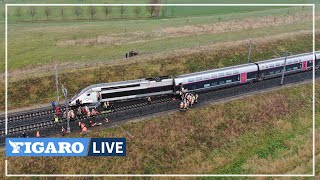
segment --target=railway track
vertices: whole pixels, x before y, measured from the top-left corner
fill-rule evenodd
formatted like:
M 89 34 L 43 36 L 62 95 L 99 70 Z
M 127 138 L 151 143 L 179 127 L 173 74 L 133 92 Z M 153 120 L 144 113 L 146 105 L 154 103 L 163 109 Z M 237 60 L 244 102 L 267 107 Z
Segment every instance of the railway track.
M 42 136 L 49 136 L 59 133 L 62 125 L 66 125 L 65 119 L 60 117 L 58 125 L 53 122 L 53 110 L 49 107 L 39 109 L 11 114 L 8 114 L 8 133 L 7 137 L 19 137 L 24 132 L 31 137 L 34 136 L 36 131 L 40 130 Z M 78 120 L 88 124 L 89 120 L 94 119 L 95 122 L 104 122 L 105 117 L 107 117 L 112 121 L 119 121 L 127 119 L 130 119 L 155 113 L 171 110 L 177 108 L 180 102 L 179 100 L 175 101 L 172 100 L 172 96 L 164 96 L 153 99 L 151 106 L 147 104 L 146 100 L 143 100 L 116 104 L 113 112 L 112 113 L 96 115 L 93 119 L 92 117 L 80 116 L 70 122 L 71 131 L 72 130 L 78 129 Z M 199 92 L 199 102 L 204 102 L 210 100 L 219 100 L 230 97 L 261 90 L 279 86 L 280 82 L 280 77 L 275 78 L 253 83 L 236 86 L 232 86 L 227 88 Z M 312 71 L 309 71 L 300 73 L 288 75 L 285 78 L 285 84 L 291 84 L 301 82 L 312 79 Z M 3 115 L 0 119 L 0 145 L 4 145 L 5 133 L 5 119 Z M 320 77 L 320 72 L 316 72 L 316 78 Z M 61 110 L 65 110 L 63 106 Z

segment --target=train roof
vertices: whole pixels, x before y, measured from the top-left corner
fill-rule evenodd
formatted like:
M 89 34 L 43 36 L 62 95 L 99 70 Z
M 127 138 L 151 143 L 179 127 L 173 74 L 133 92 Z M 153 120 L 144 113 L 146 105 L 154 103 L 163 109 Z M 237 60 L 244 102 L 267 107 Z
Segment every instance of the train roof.
M 93 88 L 100 87 L 110 86 L 121 85 L 126 84 L 139 83 L 143 81 L 145 81 L 145 79 L 137 79 L 135 80 L 119 81 L 118 82 L 102 83 L 91 85 L 81 90 L 78 94 L 81 94 Z
M 78 94 L 81 94 L 93 88 L 100 87 L 111 87 L 119 85 L 123 85 L 136 84 L 143 82 L 150 81 L 160 81 L 166 79 L 170 79 L 170 77 L 168 76 L 160 76 L 162 77 L 148 78 L 138 79 L 132 80 L 120 81 L 116 82 L 102 83 L 91 85 L 81 90 Z
M 252 66 L 256 67 L 257 66 L 253 63 L 248 63 L 250 64 L 244 64 L 233 66 L 226 67 L 217 69 L 210 70 L 198 72 L 187 74 L 177 76 L 176 78 L 183 78 L 193 76 L 201 75 L 211 73 L 222 72 L 220 71 L 235 70 L 241 68 L 252 67 Z
M 263 63 L 267 63 L 277 61 L 281 61 L 279 60 L 283 61 L 285 57 L 280 57 L 276 58 L 262 61 L 255 62 L 259 64 Z M 292 55 L 287 57 L 287 59 L 295 58 L 303 56 L 312 55 L 314 54 L 312 53 L 304 53 L 302 54 Z

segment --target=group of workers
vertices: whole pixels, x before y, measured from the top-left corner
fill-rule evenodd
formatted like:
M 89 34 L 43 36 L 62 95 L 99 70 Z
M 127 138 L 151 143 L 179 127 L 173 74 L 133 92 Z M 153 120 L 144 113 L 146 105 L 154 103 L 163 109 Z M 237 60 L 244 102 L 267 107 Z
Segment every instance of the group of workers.
M 76 116 L 79 116 L 77 117 L 84 115 L 88 118 L 91 118 L 91 120 L 89 120 L 89 126 L 93 127 L 94 126 L 98 126 L 103 124 L 101 123 L 96 123 L 93 121 L 93 117 L 100 114 L 100 112 L 95 108 L 91 109 L 87 106 L 80 105 L 76 108 L 70 108 L 67 113 L 65 110 L 62 114 L 61 108 L 58 106 L 56 106 L 54 101 L 52 101 L 51 104 L 54 111 L 54 123 L 57 124 L 59 123 L 59 119 L 60 117 L 66 119 L 67 115 L 70 120 L 75 120 Z M 82 134 L 85 135 L 87 134 L 87 128 L 86 124 L 80 121 L 79 122 L 79 127 L 81 131 Z M 111 111 L 113 107 L 109 102 L 105 102 L 103 105 L 103 107 L 106 111 L 107 110 Z M 61 126 L 61 131 L 63 137 L 66 133 L 67 133 L 64 127 L 65 126 Z M 38 130 L 36 133 L 36 137 L 40 137 L 40 133 Z M 105 121 L 107 124 L 109 121 L 109 120 L 106 116 Z
M 182 100 L 180 104 L 180 110 L 183 111 L 187 110 L 190 108 L 188 107 L 193 107 L 194 104 L 198 102 L 198 96 L 199 98 L 198 94 L 189 93 L 185 93 L 183 87 L 181 87 L 180 92 L 180 96 Z
M 94 108 L 90 111 L 89 107 L 87 106 L 80 106 L 80 105 L 75 109 L 70 109 L 67 114 L 67 112 L 63 112 L 63 117 L 66 118 L 68 114 L 69 119 L 73 119 L 75 118 L 75 114 L 78 116 L 85 115 L 89 118 L 101 114 L 98 110 Z M 197 103 L 199 95 L 188 92 L 190 93 L 186 93 L 183 87 L 184 86 L 181 86 L 180 93 L 181 100 L 182 100 L 180 104 L 180 111 L 184 111 L 190 108 L 188 107 L 193 107 L 195 103 Z M 59 122 L 59 117 L 61 113 L 61 110 L 59 106 L 56 106 L 54 101 L 52 101 L 52 108 L 55 110 L 54 121 L 57 125 Z M 107 101 L 102 104 L 102 105 L 105 111 L 110 113 L 113 108 L 113 106 Z M 83 135 L 87 134 L 87 128 L 85 124 L 80 121 L 79 122 L 79 127 Z M 102 125 L 102 123 L 96 123 L 92 121 L 94 120 L 90 120 L 89 123 L 91 127 L 96 126 Z M 152 101 L 151 97 L 146 97 L 149 105 L 153 102 Z M 64 129 L 63 125 L 61 130 L 63 137 L 66 133 L 65 128 Z M 35 136 L 40 137 L 40 133 L 38 130 Z M 108 123 L 109 119 L 106 117 L 104 122 Z

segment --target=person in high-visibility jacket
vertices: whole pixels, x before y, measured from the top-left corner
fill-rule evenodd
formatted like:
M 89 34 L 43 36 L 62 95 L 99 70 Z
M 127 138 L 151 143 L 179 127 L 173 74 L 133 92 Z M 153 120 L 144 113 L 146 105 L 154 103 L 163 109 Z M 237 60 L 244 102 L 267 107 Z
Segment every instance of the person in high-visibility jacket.
M 54 116 L 54 121 L 56 124 L 60 121 L 59 120 L 57 116 Z

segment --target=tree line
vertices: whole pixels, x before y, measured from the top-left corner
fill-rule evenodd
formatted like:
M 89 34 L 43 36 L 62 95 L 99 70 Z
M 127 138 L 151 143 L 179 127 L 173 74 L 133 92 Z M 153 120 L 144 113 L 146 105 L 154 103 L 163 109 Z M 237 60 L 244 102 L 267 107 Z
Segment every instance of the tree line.
M 111 6 L 104 6 L 101 10 L 96 7 L 92 6 L 84 7 L 77 6 L 72 9 L 68 9 L 69 11 L 71 10 L 73 15 L 77 20 L 83 15 L 88 15 L 92 20 L 96 18 L 98 11 L 102 11 L 102 12 L 106 18 L 110 17 L 113 12 L 114 14 L 116 10 L 119 13 L 121 18 L 124 18 L 125 14 L 129 12 L 129 8 L 125 6 L 121 6 L 117 8 L 115 8 Z M 66 10 L 63 6 L 59 9 L 48 7 L 40 8 L 32 6 L 27 11 L 23 11 L 22 7 L 16 7 L 15 10 L 14 14 L 18 19 L 22 17 L 24 14 L 30 16 L 33 21 L 34 19 L 37 14 L 41 14 L 48 20 L 49 20 L 53 13 L 53 11 L 58 11 L 59 16 L 63 18 L 67 9 Z M 145 10 L 150 17 L 159 17 L 161 13 L 162 18 L 166 16 L 166 11 L 167 7 L 163 6 L 145 6 L 145 7 L 136 6 L 131 9 L 131 11 L 137 16 L 135 17 L 140 17 L 144 7 L 145 9 Z

